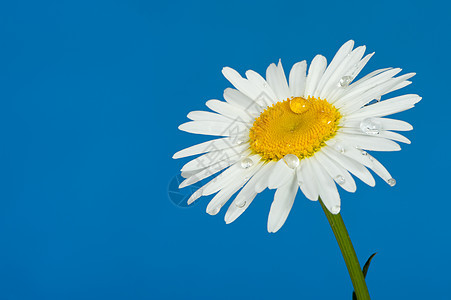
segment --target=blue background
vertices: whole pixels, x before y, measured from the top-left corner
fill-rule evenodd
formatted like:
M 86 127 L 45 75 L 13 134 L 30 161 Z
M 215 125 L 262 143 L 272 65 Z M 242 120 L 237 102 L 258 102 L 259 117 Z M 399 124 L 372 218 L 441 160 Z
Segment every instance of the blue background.
M 284 227 L 276 234 L 267 234 L 266 222 L 274 191 L 265 191 L 234 224 L 224 225 L 224 211 L 214 218 L 204 213 L 208 198 L 189 208 L 177 207 L 168 196 L 168 186 L 187 159 L 174 161 L 171 157 L 174 152 L 209 138 L 179 132 L 177 128 L 189 111 L 203 109 L 205 101 L 212 98 L 222 99 L 222 92 L 229 84 L 220 73 L 223 66 L 232 66 L 242 73 L 248 69 L 264 72 L 268 64 L 282 59 L 287 70 L 296 62 L 321 53 L 330 60 L 341 44 L 350 39 L 376 53 L 363 72 L 385 67 L 402 67 L 405 72 L 417 72 L 414 83 L 401 92 L 420 94 L 423 98 L 416 108 L 397 116 L 412 123 L 415 129 L 406 135 L 414 142 L 400 152 L 376 154 L 399 183 L 392 189 L 379 178 L 374 189 L 359 182 L 356 194 L 342 193 L 342 213 L 361 262 L 377 250 L 367 278 L 373 299 L 451 299 L 449 198 L 450 142 L 449 55 L 451 48 L 449 6 L 437 1 L 374 1 L 369 4 L 359 1 L 224 1 L 160 2 L 124 0 L 120 1 L 3 1 L 0 8 L 0 299 L 351 299 L 352 286 L 336 242 L 318 203 L 308 201 L 300 194 Z

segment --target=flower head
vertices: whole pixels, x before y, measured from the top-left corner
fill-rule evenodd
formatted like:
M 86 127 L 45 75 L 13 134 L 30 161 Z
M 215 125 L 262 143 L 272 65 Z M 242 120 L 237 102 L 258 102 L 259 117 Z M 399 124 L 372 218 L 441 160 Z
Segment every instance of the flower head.
M 336 185 L 352 193 L 357 187 L 351 174 L 373 187 L 376 182 L 367 167 L 393 187 L 396 182 L 384 166 L 366 151 L 397 151 L 401 149 L 397 142 L 410 143 L 407 138 L 395 132 L 412 130 L 412 126 L 406 122 L 385 117 L 411 108 L 422 99 L 417 94 L 404 95 L 381 101 L 382 96 L 410 84 L 409 78 L 416 74 L 411 73 L 395 77 L 402 70 L 396 67 L 377 70 L 353 82 L 374 53 L 364 56 L 365 46 L 358 47 L 353 50 L 354 42 L 350 40 L 339 49 L 329 66 L 324 56 L 316 55 L 308 69 L 305 61 L 298 62 L 292 68 L 287 81 L 281 62 L 267 67 L 266 80 L 256 72 L 248 70 L 244 79 L 237 71 L 227 67 L 223 69 L 223 74 L 237 89 L 227 88 L 224 92 L 225 101 L 209 100 L 206 104 L 214 112 L 196 111 L 190 112 L 187 117 L 193 121 L 180 125 L 179 129 L 188 132 L 222 137 L 187 148 L 176 153 L 174 158 L 203 154 L 183 166 L 181 175 L 187 179 L 181 183 L 180 189 L 223 171 L 219 175 L 203 186 L 190 197 L 189 204 L 204 195 L 216 194 L 207 207 L 207 213 L 215 215 L 235 193 L 239 192 L 227 210 L 225 217 L 226 224 L 232 222 L 247 209 L 258 193 L 267 188 L 276 190 L 268 220 L 268 232 L 276 232 L 281 228 L 288 216 L 299 188 L 308 199 L 315 201 L 320 197 L 329 211 L 334 214 L 339 213 L 341 205 L 340 197 Z

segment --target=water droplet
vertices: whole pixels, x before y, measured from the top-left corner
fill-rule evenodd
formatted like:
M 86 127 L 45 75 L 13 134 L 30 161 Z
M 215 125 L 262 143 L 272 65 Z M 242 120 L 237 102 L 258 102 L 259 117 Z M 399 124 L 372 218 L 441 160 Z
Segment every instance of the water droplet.
M 309 101 L 308 100 L 301 97 L 294 97 L 290 102 L 290 109 L 295 113 L 300 114 L 304 113 L 309 110 L 309 109 L 311 105 Z
M 343 154 L 344 152 L 345 154 L 345 150 L 344 148 L 341 144 L 337 143 L 334 147 L 337 151 Z
M 368 156 L 368 153 L 366 151 L 362 150 L 361 149 L 361 154 L 364 156 Z
M 348 87 L 351 82 L 352 82 L 353 78 L 352 76 L 344 76 L 340 79 L 339 84 L 339 86 L 344 88 Z
M 393 178 L 391 178 L 387 180 L 387 183 L 392 187 L 396 185 L 396 180 Z
M 338 184 L 342 185 L 346 182 L 345 178 L 341 175 L 337 175 L 335 178 L 335 180 Z
M 375 98 L 377 102 L 380 102 L 381 100 L 381 96 L 380 96 L 376 98 Z
M 292 154 L 286 154 L 283 159 L 285 163 L 286 163 L 289 168 L 294 169 L 299 165 L 299 159 L 296 155 Z
M 246 158 L 244 158 L 241 162 L 241 167 L 245 169 L 247 169 L 251 167 L 254 163 L 252 159 L 248 157 Z
M 379 134 L 382 127 L 382 125 L 380 121 L 374 118 L 367 118 L 363 120 L 362 120 L 360 124 L 360 127 L 361 131 L 369 135 L 375 135 Z
M 242 144 L 247 141 L 247 138 L 245 137 L 237 137 L 235 140 L 235 144 L 239 145 Z
M 246 205 L 246 201 L 239 201 L 238 203 L 237 201 L 235 205 L 239 208 L 242 208 Z
M 334 206 L 331 208 L 331 213 L 334 214 L 338 214 L 340 211 L 340 206 L 338 205 Z

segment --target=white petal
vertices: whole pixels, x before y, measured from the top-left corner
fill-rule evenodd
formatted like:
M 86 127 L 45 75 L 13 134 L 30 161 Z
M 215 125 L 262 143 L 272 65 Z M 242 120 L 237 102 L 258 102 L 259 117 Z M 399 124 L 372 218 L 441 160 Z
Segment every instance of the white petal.
M 340 203 L 340 197 L 334 181 L 326 171 L 316 159 L 313 156 L 311 159 L 312 169 L 316 178 L 317 185 L 320 196 L 324 204 L 329 211 L 333 214 L 339 213 L 341 204 Z
M 243 169 L 241 166 L 241 162 L 237 162 L 215 178 L 208 183 L 203 192 L 203 195 L 209 195 L 214 193 L 222 189 L 230 184 L 235 180 L 239 179 L 241 180 L 245 180 L 243 183 L 249 179 L 253 174 L 257 167 L 259 159 L 257 155 L 248 157 L 254 161 L 254 165 L 247 169 Z
M 399 67 L 395 69 L 390 69 L 375 76 L 365 81 L 359 81 L 351 85 L 345 90 L 344 94 L 335 101 L 334 100 L 334 104 L 337 108 L 342 106 L 350 101 L 358 101 L 359 97 L 364 93 L 379 86 L 380 85 L 389 81 L 397 74 L 402 71 Z
M 397 141 L 409 144 L 411 143 L 410 140 L 400 134 L 393 132 L 384 130 L 380 130 L 378 134 L 376 135 L 367 135 L 366 133 L 362 132 L 360 128 L 341 128 L 340 127 L 339 132 L 350 134 L 356 136 L 356 138 L 359 136 L 363 136 L 367 139 L 368 138 L 375 138 L 375 137 Z M 397 146 L 393 144 L 392 145 L 388 147 L 394 147 L 399 150 L 400 150 L 400 148 L 398 144 Z M 398 151 L 396 150 L 382 150 L 383 151 Z M 369 150 L 371 149 L 362 147 L 365 149 Z M 370 150 L 375 150 L 376 149 L 372 149 Z M 377 150 L 377 151 L 381 151 L 381 150 Z
M 355 78 L 354 73 L 357 68 L 360 61 L 366 49 L 366 46 L 360 46 L 355 49 L 347 56 L 345 58 L 330 78 L 321 93 L 325 99 L 332 102 L 335 98 L 334 97 L 335 94 L 342 91 L 343 87 L 339 85 L 340 80 L 345 76 L 350 76 Z
M 248 126 L 240 122 L 236 122 L 228 123 L 224 122 L 208 121 L 191 121 L 181 124 L 178 128 L 182 131 L 197 134 L 217 136 L 230 136 L 241 135 L 249 131 Z
M 229 207 L 225 215 L 225 222 L 228 224 L 236 220 L 250 205 L 258 193 L 255 190 L 255 186 L 258 181 L 264 176 L 268 175 L 265 170 L 268 165 L 261 163 L 261 167 L 256 173 L 243 188 Z
M 296 97 L 304 96 L 306 77 L 306 72 L 307 64 L 305 60 L 304 60 L 293 65 L 289 75 L 289 86 L 291 94 L 291 96 Z
M 405 80 L 407 81 L 404 81 L 398 84 L 388 91 L 387 94 L 397 90 L 400 89 L 401 89 L 411 84 L 413 82 Z
M 405 131 L 409 131 L 413 129 L 413 126 L 410 124 L 404 121 L 395 119 L 385 118 L 380 118 L 377 120 L 380 120 L 382 127 L 382 129 L 387 130 Z
M 224 122 L 231 123 L 233 120 L 229 118 L 219 114 L 205 111 L 192 111 L 186 116 L 190 119 L 194 121 L 211 121 Z
M 250 113 L 240 108 L 238 108 L 226 102 L 221 101 L 217 100 L 210 100 L 206 102 L 207 107 L 208 107 L 212 110 L 220 114 L 240 122 L 253 122 L 255 117 Z
M 414 107 L 414 105 L 420 101 L 421 97 L 413 94 L 409 94 L 393 98 L 386 100 L 373 104 L 366 106 L 346 117 L 347 120 L 362 119 L 370 117 L 380 117 L 389 115 L 397 113 Z
M 261 94 L 255 99 L 253 100 L 258 101 L 263 101 L 269 105 L 277 102 L 277 97 L 275 93 L 271 87 L 261 75 L 256 72 L 252 70 L 248 70 L 247 72 L 246 70 L 246 75 L 249 81 L 251 82 L 261 90 Z
M 268 83 L 272 88 L 277 96 L 278 100 L 285 100 L 290 98 L 290 92 L 284 71 L 280 60 L 278 66 L 271 64 L 267 69 L 266 74 L 266 78 Z
M 354 71 L 353 72 L 353 76 L 354 78 L 358 76 L 358 75 L 365 66 L 375 53 L 376 52 L 374 52 L 367 55 L 357 63 L 357 65 Z
M 187 171 L 183 171 L 181 172 L 181 176 L 186 179 L 197 174 L 203 170 L 205 169 L 197 169 L 199 170 Z M 179 188 L 181 188 L 180 186 Z
M 207 207 L 207 213 L 211 215 L 216 215 L 220 210 L 225 203 L 230 199 L 232 195 L 236 193 L 249 179 L 252 176 L 258 171 L 262 164 L 257 164 L 257 165 L 248 169 L 244 169 L 243 171 L 239 173 L 230 180 L 227 185 L 222 188 L 218 193 L 210 202 Z
M 351 52 L 354 45 L 354 41 L 350 40 L 344 44 L 339 49 L 331 62 L 324 73 L 316 89 L 315 96 L 324 99 L 324 88 L 328 83 L 330 78 L 334 73 L 342 62 L 350 52 Z
M 173 155 L 173 159 L 176 159 L 195 155 L 207 152 L 215 151 L 233 147 L 237 145 L 238 141 L 237 139 L 226 137 L 228 138 L 224 138 L 216 139 L 204 142 L 184 149 L 177 152 Z
M 336 136 L 336 139 L 341 141 L 346 144 L 356 148 L 377 151 L 398 151 L 402 148 L 395 142 L 391 140 L 371 135 L 366 135 L 350 134 L 342 132 L 340 129 Z
M 353 159 L 358 162 L 374 171 L 375 173 L 387 182 L 392 177 L 390 174 L 383 165 L 367 152 L 358 150 L 359 149 L 348 149 L 345 153 L 345 155 Z
M 333 103 L 335 102 L 350 91 L 350 90 L 355 88 L 359 86 L 375 76 L 379 74 L 388 70 L 393 69 L 391 68 L 386 68 L 382 69 L 376 70 L 368 74 L 352 84 L 346 88 L 340 89 L 342 90 L 337 90 L 335 94 L 334 93 L 334 98 L 329 102 Z
M 289 179 L 293 176 L 294 170 L 289 168 L 283 159 L 280 159 L 276 164 L 268 180 L 268 188 L 271 189 L 275 189 L 280 187 L 286 184 Z
M 395 119 L 385 118 L 371 118 L 373 119 L 381 124 L 381 130 L 388 130 L 405 131 L 409 131 L 413 129 L 412 125 L 404 121 Z M 363 120 L 357 120 L 353 119 L 355 120 L 345 120 L 342 125 L 344 127 L 360 129 L 360 125 Z
M 375 186 L 375 181 L 373 177 L 369 171 L 361 164 L 350 158 L 341 154 L 331 147 L 330 146 L 326 146 L 321 149 L 327 156 L 342 166 L 358 178 L 370 186 Z
M 356 111 L 373 100 L 379 98 L 390 91 L 394 87 L 408 78 L 412 77 L 416 73 L 408 73 L 410 74 L 403 75 L 396 78 L 392 78 L 389 80 L 365 92 L 351 100 L 349 100 L 344 104 L 339 107 L 341 112 L 346 115 Z
M 356 185 L 354 180 L 347 170 L 339 164 L 331 159 L 326 155 L 320 151 L 315 154 L 315 157 L 318 161 L 335 181 L 339 185 L 344 189 L 349 192 L 356 192 Z
M 223 75 L 240 91 L 244 94 L 253 99 L 259 95 L 261 91 L 254 85 L 246 79 L 242 78 L 240 74 L 235 70 L 229 67 L 224 67 L 222 71 Z
M 262 171 L 262 176 L 258 179 L 260 180 L 256 181 L 255 187 L 255 191 L 258 193 L 260 193 L 265 189 L 269 186 L 268 185 L 269 177 L 273 170 L 276 164 L 277 163 L 273 161 L 269 161 L 264 167 Z M 264 173 L 265 176 L 263 176 Z
M 390 131 L 381 131 L 379 135 L 381 137 L 408 144 L 411 144 L 411 141 L 407 138 L 404 136 L 398 133 Z
M 317 201 L 319 193 L 318 194 L 317 184 L 316 184 L 312 169 L 310 165 L 310 158 L 305 158 L 300 161 L 300 164 L 296 171 L 297 171 L 297 177 L 298 185 L 300 186 L 301 190 L 308 199 L 313 201 Z
M 190 161 L 183 166 L 181 170 L 184 171 L 191 171 L 208 167 L 220 161 L 226 161 L 239 155 L 248 148 L 248 144 L 238 145 L 228 148 L 215 151 L 209 152 Z
M 252 189 L 248 189 L 246 194 L 241 194 L 240 200 L 242 204 L 238 205 L 236 201 L 232 202 L 232 203 L 227 211 L 225 216 L 225 220 L 226 224 L 229 224 L 233 222 L 247 209 L 254 199 L 256 197 L 257 193 Z
M 203 187 L 202 187 L 197 190 L 197 191 L 193 193 L 187 201 L 187 204 L 190 205 L 195 201 L 201 197 L 202 195 Z
M 201 170 L 187 171 L 182 172 L 182 176 L 187 173 L 192 173 L 192 175 L 190 176 L 179 185 L 180 189 L 198 182 L 206 178 L 219 172 L 240 160 L 240 156 L 235 156 L 235 157 L 220 161 Z
M 307 98 L 309 96 L 313 96 L 313 94 L 325 70 L 327 65 L 327 61 L 325 57 L 321 55 L 316 55 L 312 61 L 309 68 L 307 77 L 306 81 L 306 85 L 304 94 L 304 98 Z
M 219 191 L 212 199 L 207 206 L 206 211 L 207 213 L 211 215 L 215 215 L 219 212 L 222 207 L 241 186 L 240 184 L 241 182 L 237 180 L 235 182 Z
M 286 220 L 290 212 L 294 202 L 298 188 L 298 186 L 294 174 L 290 179 L 290 180 L 287 184 L 277 189 L 275 194 L 273 203 L 272 203 L 268 219 L 268 232 L 276 232 L 282 227 Z
M 258 114 L 260 113 L 259 108 L 253 100 L 241 92 L 235 89 L 230 88 L 226 88 L 223 95 L 225 100 L 229 103 L 234 106 L 250 112 L 251 115 Z

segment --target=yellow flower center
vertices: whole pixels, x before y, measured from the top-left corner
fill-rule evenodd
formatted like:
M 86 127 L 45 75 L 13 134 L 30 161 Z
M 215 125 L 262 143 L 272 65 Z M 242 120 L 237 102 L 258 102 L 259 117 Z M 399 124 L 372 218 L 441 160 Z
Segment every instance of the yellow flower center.
M 341 116 L 337 109 L 331 104 L 325 100 L 310 97 L 307 99 L 297 97 L 274 104 L 263 111 L 259 117 L 255 120 L 249 134 L 250 140 L 250 147 L 253 152 L 259 154 L 264 160 L 279 160 L 288 154 L 293 154 L 301 159 L 312 155 L 325 145 L 324 142 L 334 136 L 338 128 L 338 124 Z

